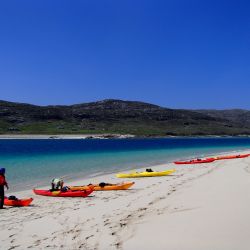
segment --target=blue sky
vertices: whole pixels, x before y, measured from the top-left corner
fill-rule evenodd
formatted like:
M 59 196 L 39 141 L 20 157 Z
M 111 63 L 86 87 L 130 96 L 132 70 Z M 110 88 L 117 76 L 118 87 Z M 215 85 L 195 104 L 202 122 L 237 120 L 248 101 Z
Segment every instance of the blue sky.
M 172 108 L 243 108 L 250 109 L 250 1 L 212 0 L 208 1 L 194 0 L 135 0 L 131 1 L 103 0 L 98 1 L 80 0 L 69 1 L 59 0 L 16 0 L 0 1 L 0 99 L 44 105 L 51 104 L 70 104 L 88 102 L 109 98 L 144 101 Z

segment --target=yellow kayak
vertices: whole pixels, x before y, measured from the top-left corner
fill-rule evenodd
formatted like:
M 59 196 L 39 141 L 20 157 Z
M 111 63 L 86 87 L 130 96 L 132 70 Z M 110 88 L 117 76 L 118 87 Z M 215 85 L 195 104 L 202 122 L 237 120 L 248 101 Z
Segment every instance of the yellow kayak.
M 146 177 L 151 177 L 164 176 L 169 175 L 175 172 L 176 171 L 175 169 L 171 169 L 171 170 L 162 171 L 158 172 L 138 172 L 128 173 L 124 173 L 116 174 L 116 177 L 121 178 L 129 178 Z
M 104 186 L 100 186 L 99 184 L 92 184 L 91 187 L 93 187 L 94 191 L 103 191 L 120 190 L 125 190 L 131 187 L 134 183 L 135 182 L 123 182 L 125 183 L 109 184 L 109 183 Z M 84 190 L 89 189 L 89 186 L 69 186 L 70 190 L 76 191 L 77 190 Z

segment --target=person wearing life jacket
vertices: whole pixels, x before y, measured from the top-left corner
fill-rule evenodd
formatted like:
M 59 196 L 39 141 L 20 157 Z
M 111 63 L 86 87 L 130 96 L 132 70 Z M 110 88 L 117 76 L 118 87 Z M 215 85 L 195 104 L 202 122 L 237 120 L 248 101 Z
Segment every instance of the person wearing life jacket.
M 54 178 L 53 180 L 52 178 L 51 184 L 52 190 L 61 190 L 63 187 L 64 183 L 62 179 L 58 178 Z
M 5 186 L 8 190 L 9 189 L 8 184 L 5 177 L 5 168 L 0 168 L 0 209 L 3 209 L 4 201 L 4 188 Z

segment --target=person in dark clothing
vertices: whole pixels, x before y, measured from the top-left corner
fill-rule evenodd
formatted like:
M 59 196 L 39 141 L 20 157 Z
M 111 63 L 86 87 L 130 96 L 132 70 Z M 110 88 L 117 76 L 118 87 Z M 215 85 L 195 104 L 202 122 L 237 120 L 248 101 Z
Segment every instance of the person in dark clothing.
M 2 209 L 4 204 L 4 188 L 6 185 L 7 190 L 9 188 L 5 178 L 5 168 L 0 168 L 0 209 Z
M 104 188 L 106 186 L 113 186 L 113 184 L 109 183 L 101 182 L 100 184 L 99 182 L 99 186 L 102 188 Z

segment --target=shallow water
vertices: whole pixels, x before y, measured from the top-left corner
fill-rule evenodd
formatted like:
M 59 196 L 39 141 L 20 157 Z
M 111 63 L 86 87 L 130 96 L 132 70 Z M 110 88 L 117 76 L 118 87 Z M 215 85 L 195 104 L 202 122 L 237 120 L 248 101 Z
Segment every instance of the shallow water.
M 170 138 L 168 139 L 118 139 L 110 140 L 81 140 L 77 139 L 55 140 L 50 139 L 42 140 L 33 139 L 29 140 L 0 140 L 0 165 L 7 169 L 7 178 L 11 187 L 11 191 L 27 189 L 36 186 L 48 185 L 53 177 L 62 177 L 67 180 L 87 177 L 124 170 L 165 163 L 172 162 L 173 160 L 200 157 L 205 155 L 236 150 L 250 149 L 250 138 Z

